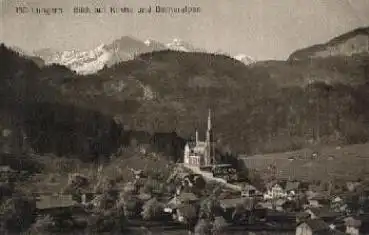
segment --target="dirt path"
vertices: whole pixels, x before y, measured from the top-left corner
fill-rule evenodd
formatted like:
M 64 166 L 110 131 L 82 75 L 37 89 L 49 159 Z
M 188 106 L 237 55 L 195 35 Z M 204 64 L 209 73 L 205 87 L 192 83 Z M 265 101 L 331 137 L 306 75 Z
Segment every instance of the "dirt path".
M 242 189 L 243 188 L 239 185 L 228 183 L 223 179 L 221 178 L 214 177 L 211 172 L 208 172 L 202 171 L 197 167 L 195 167 L 187 165 L 181 163 L 181 166 L 191 171 L 196 174 L 199 174 L 203 176 L 205 180 L 210 181 L 215 181 L 219 183 L 220 183 L 226 187 L 237 191 L 241 191 Z

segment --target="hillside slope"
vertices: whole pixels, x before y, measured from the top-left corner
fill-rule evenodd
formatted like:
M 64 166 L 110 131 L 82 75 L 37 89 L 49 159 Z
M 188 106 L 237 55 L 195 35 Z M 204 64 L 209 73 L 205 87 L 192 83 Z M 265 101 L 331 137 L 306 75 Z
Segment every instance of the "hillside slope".
M 93 125 L 94 115 L 102 115 L 100 128 L 104 129 L 108 126 L 115 128 L 111 120 L 138 136 L 138 140 L 146 144 L 157 138 L 161 139 L 155 147 L 180 156 L 184 140 L 193 137 L 196 128 L 200 131 L 200 139 L 206 125 L 207 109 L 212 108 L 215 138 L 220 146 L 237 152 L 256 153 L 283 151 L 324 144 L 349 144 L 366 142 L 369 138 L 369 112 L 367 108 L 369 104 L 369 71 L 368 54 L 358 54 L 347 56 L 334 56 L 295 61 L 270 61 L 258 62 L 248 66 L 227 56 L 196 52 L 167 51 L 145 53 L 132 60 L 119 63 L 105 68 L 96 74 L 84 76 L 78 75 L 62 66 L 53 65 L 39 68 L 30 61 L 18 56 L 13 58 L 6 68 L 13 68 L 4 74 L 13 80 L 6 86 L 0 92 L 12 104 L 20 98 L 34 101 L 31 109 L 19 108 L 19 110 L 36 110 L 43 105 L 50 111 L 45 111 L 46 116 L 59 116 L 72 121 L 71 126 L 81 133 L 85 133 L 79 126 L 78 116 Z M 34 133 L 42 126 L 32 124 Z M 57 127 L 54 132 L 65 136 Z M 97 131 L 105 134 L 110 135 L 110 131 Z M 93 127 L 86 125 L 86 132 Z M 84 141 L 75 141 L 82 146 Z M 147 141 L 146 134 L 152 136 Z M 81 135 L 91 137 L 90 133 Z M 10 56 L 4 52 L 1 56 Z M 101 140 L 102 136 L 98 135 L 97 139 Z M 173 150 L 169 146 L 177 146 Z M 64 110 L 57 110 L 62 106 Z M 57 140 L 61 138 L 51 138 Z
M 369 53 L 369 27 L 364 28 L 359 28 L 339 36 L 334 38 L 326 43 L 312 46 L 304 49 L 298 50 L 290 55 L 289 60 L 299 60 L 309 58 L 324 58 L 332 56 L 349 56 L 357 54 Z
M 220 144 L 241 152 L 267 152 L 298 148 L 314 144 L 365 142 L 368 138 L 368 113 L 365 108 L 368 103 L 366 92 L 368 78 L 367 57 L 363 56 L 326 58 L 311 62 L 302 61 L 296 62 L 260 62 L 248 67 L 235 60 L 225 56 L 202 53 L 191 53 L 167 51 L 143 54 L 136 59 L 107 68 L 95 75 L 71 80 L 61 86 L 64 96 L 71 97 L 71 102 L 97 109 L 122 120 L 129 129 L 138 130 L 166 132 L 177 131 L 181 136 L 190 137 L 197 128 L 202 132 L 205 128 L 207 108 L 212 108 L 214 115 L 214 122 L 216 138 Z
M 21 154 L 32 151 L 38 154 L 51 154 L 68 157 L 77 157 L 86 161 L 105 159 L 114 154 L 123 146 L 128 146 L 134 139 L 147 145 L 154 151 L 163 152 L 174 158 L 178 157 L 185 142 L 174 133 L 152 133 L 138 132 L 134 130 L 126 131 L 121 123 L 116 122 L 112 115 L 103 114 L 98 106 L 93 109 L 93 100 L 89 99 L 83 100 L 83 97 L 77 94 L 73 96 L 65 96 L 62 86 L 73 80 L 78 81 L 80 77 L 63 66 L 55 65 L 40 68 L 33 62 L 0 44 L 0 59 L 5 62 L 1 64 L 0 89 L 0 151 Z

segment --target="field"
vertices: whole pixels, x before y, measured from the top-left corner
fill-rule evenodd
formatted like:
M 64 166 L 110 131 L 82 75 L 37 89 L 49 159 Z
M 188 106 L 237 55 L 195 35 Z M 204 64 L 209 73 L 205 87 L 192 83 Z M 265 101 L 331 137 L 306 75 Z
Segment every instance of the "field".
M 152 176 L 158 174 L 166 178 L 168 177 L 172 170 L 170 162 L 162 156 L 154 154 L 145 154 L 135 151 L 126 150 L 125 152 L 104 164 L 85 163 L 77 159 L 60 158 L 52 155 L 42 156 L 36 155 L 28 156 L 26 163 L 33 162 L 41 167 L 40 173 L 33 174 L 29 179 L 21 182 L 17 182 L 16 186 L 26 192 L 61 193 L 67 186 L 70 173 L 71 174 L 77 173 L 88 178 L 90 182 L 91 189 L 97 185 L 99 181 L 110 180 L 123 183 L 133 180 L 134 176 L 131 170 L 143 170 Z M 23 158 L 7 157 L 12 159 L 15 165 L 20 165 Z M 1 155 L 0 160 L 4 160 L 7 155 Z
M 327 179 L 332 178 L 348 180 L 354 180 L 360 177 L 361 179 L 369 178 L 369 144 L 359 144 L 361 145 L 356 145 L 328 147 L 324 147 L 316 150 L 306 149 L 290 152 L 267 154 L 263 155 L 245 156 L 241 156 L 240 158 L 248 168 L 257 170 L 265 174 L 273 174 L 279 179 L 289 179 L 306 180 L 306 181 Z M 312 156 L 316 153 L 316 156 Z

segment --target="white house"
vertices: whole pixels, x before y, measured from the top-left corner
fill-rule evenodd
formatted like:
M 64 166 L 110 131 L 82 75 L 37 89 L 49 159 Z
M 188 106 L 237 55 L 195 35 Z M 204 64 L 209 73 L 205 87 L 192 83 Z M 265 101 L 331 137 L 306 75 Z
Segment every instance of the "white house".
M 267 200 L 281 198 L 285 198 L 287 197 L 287 193 L 283 187 L 280 184 L 276 183 L 271 183 L 267 189 L 267 191 L 264 195 L 264 199 Z

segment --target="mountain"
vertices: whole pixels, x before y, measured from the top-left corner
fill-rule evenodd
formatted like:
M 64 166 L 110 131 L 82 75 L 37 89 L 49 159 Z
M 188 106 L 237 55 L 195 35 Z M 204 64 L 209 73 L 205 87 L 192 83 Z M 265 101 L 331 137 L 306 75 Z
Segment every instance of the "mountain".
M 80 76 L 63 66 L 54 64 L 43 67 L 39 67 L 31 60 L 8 48 L 1 44 L 0 49 L 1 66 L 0 87 L 0 133 L 9 133 L 0 137 L 0 152 L 6 149 L 17 154 L 31 151 L 41 155 L 48 154 L 67 157 L 77 157 L 84 161 L 107 160 L 109 156 L 117 152 L 119 147 L 128 146 L 133 138 L 140 141 L 144 141 L 152 150 L 164 153 L 168 156 L 178 157 L 184 145 L 184 140 L 172 132 L 166 133 L 153 133 L 137 132 L 133 130 L 126 131 L 121 124 L 117 122 L 114 115 L 103 113 L 101 107 L 105 105 L 113 107 L 118 104 L 108 99 L 104 101 L 103 97 L 99 96 L 100 101 L 94 109 L 89 96 L 88 87 L 84 87 L 83 97 L 77 93 L 73 96 L 68 96 L 65 90 L 71 89 L 71 85 L 84 80 Z M 124 102 L 120 102 L 119 106 L 125 108 Z
M 47 64 L 59 64 L 67 67 L 76 72 L 80 74 L 87 74 L 94 73 L 102 68 L 110 61 L 112 57 L 111 53 L 106 49 L 104 45 L 101 45 L 96 48 L 92 50 L 87 51 L 83 51 L 73 50 L 61 52 L 51 52 L 51 50 L 42 50 L 41 52 L 37 51 L 35 55 L 39 56 L 45 60 Z
M 164 44 L 155 40 L 148 39 L 144 41 L 145 45 L 153 49 L 151 50 L 153 51 L 157 51 L 164 50 L 168 49 Z
M 112 119 L 124 126 L 124 130 L 141 131 L 145 133 L 169 133 L 169 140 L 158 144 L 163 149 L 170 149 L 173 133 L 177 133 L 181 139 L 189 139 L 197 128 L 201 133 L 205 128 L 208 107 L 213 111 L 214 136 L 220 146 L 228 147 L 234 151 L 252 154 L 257 153 L 284 151 L 320 145 L 335 145 L 361 143 L 369 141 L 369 112 L 367 108 L 369 104 L 369 55 L 364 53 L 344 56 L 315 57 L 310 59 L 279 61 L 260 61 L 247 66 L 243 63 L 229 56 L 199 52 L 191 52 L 164 50 L 137 55 L 133 59 L 114 64 L 88 76 L 81 76 L 60 65 L 50 65 L 39 69 L 32 61 L 9 52 L 0 55 L 4 61 L 13 61 L 4 65 L 6 73 L 0 78 L 5 81 L 0 86 L 1 104 L 9 104 L 5 113 L 14 113 L 13 109 L 20 100 L 32 100 L 32 104 L 18 109 L 20 117 L 27 117 L 25 132 L 32 136 L 34 146 L 48 145 L 47 149 L 61 150 L 59 143 L 66 135 L 64 129 L 75 135 L 74 128 L 82 133 L 74 140 L 77 150 L 81 146 L 88 146 L 86 140 L 94 136 L 94 141 L 102 141 L 114 126 L 110 121 Z M 131 48 L 145 48 L 153 42 L 141 42 L 131 41 Z M 49 120 L 51 124 L 35 123 L 37 114 L 45 107 L 42 120 Z M 107 50 L 122 49 L 130 40 L 124 43 L 116 42 Z M 38 129 L 47 134 L 38 139 Z M 89 124 L 81 129 L 76 128 L 82 124 L 81 120 Z M 116 148 L 110 148 L 106 153 L 112 153 Z M 42 143 L 43 138 L 50 142 Z M 107 118 L 95 118 L 94 115 Z M 24 123 L 24 119 L 20 119 L 19 123 Z M 71 123 L 65 127 L 62 123 Z
M 103 44 L 91 50 L 84 51 L 74 50 L 59 52 L 47 48 L 35 51 L 33 54 L 43 59 L 48 65 L 53 64 L 59 64 L 67 67 L 79 74 L 84 75 L 94 74 L 104 68 L 105 66 L 110 67 L 123 61 L 133 60 L 138 55 L 150 52 L 168 50 L 187 52 L 205 52 L 205 50 L 197 48 L 190 44 L 182 40 L 176 38 L 172 41 L 166 44 L 154 40 L 148 39 L 143 42 L 137 39 L 128 36 L 124 36 L 114 41 L 107 45 Z M 243 54 L 238 54 L 234 58 L 248 65 L 255 61 L 251 58 Z
M 300 60 L 310 58 L 324 58 L 334 56 L 349 56 L 357 54 L 369 54 L 369 27 L 364 28 L 359 28 L 339 36 L 334 38 L 326 43 L 322 44 L 315 45 L 304 49 L 298 50 L 290 55 L 289 60 Z
M 140 54 L 153 51 L 166 49 L 166 47 L 158 42 L 152 41 L 148 44 L 140 41 L 128 36 L 115 40 L 111 43 L 106 45 L 103 44 L 91 50 L 84 51 L 74 50 L 60 52 L 56 52 L 50 49 L 44 49 L 36 51 L 35 54 L 45 60 L 47 64 L 59 64 L 67 67 L 79 74 L 86 75 L 95 73 L 106 66 L 110 67 L 112 65 L 124 61 L 130 60 Z
M 12 45 L 11 49 L 20 55 L 30 60 L 31 60 L 40 67 L 41 67 L 45 66 L 45 62 L 39 57 L 19 47 L 13 46 Z
M 184 51 L 189 52 L 200 51 L 190 44 L 178 39 L 175 39 L 166 45 L 154 40 L 148 39 L 143 42 L 134 38 L 128 36 L 124 36 L 119 39 L 115 40 L 111 43 L 106 45 L 103 44 L 91 50 L 84 51 L 72 50 L 60 52 L 54 51 L 51 49 L 42 49 L 34 52 L 35 55 L 46 61 L 46 64 L 59 64 L 67 67 L 81 75 L 86 75 L 95 73 L 100 70 L 105 66 L 109 67 L 120 62 L 134 59 L 137 55 L 155 51 L 168 50 Z

